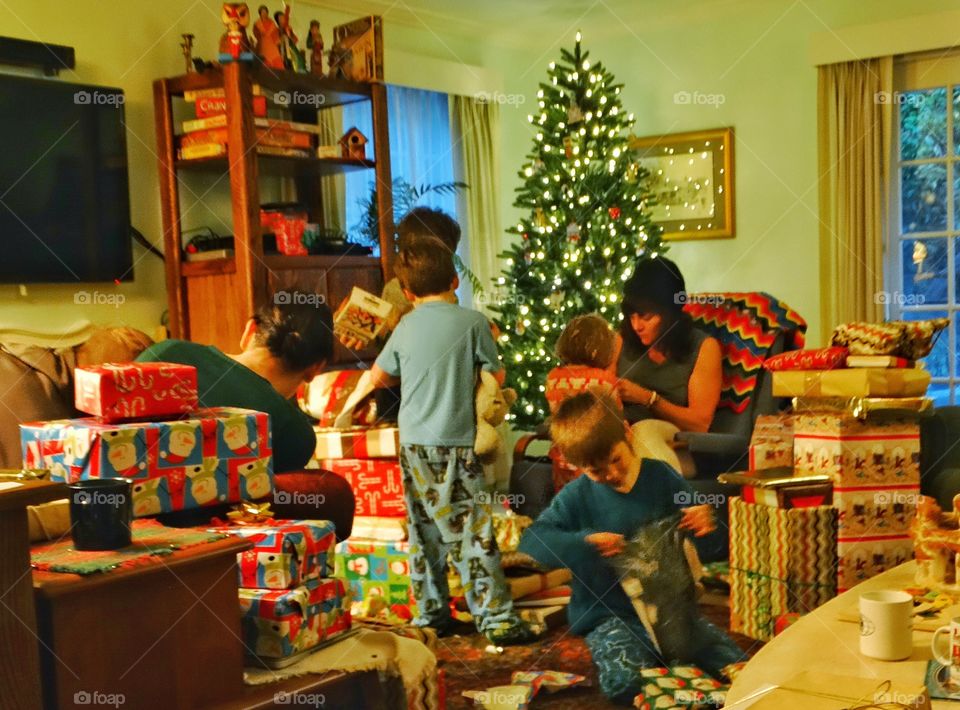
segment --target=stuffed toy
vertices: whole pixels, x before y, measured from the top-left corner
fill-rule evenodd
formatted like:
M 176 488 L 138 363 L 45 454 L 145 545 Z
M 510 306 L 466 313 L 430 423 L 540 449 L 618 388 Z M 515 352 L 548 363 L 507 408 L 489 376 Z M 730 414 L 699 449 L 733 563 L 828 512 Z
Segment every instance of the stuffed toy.
M 502 389 L 494 376 L 488 372 L 481 370 L 475 395 L 477 430 L 474 448 L 476 454 L 481 463 L 488 464 L 495 459 L 502 446 L 501 438 L 495 427 L 503 422 L 510 407 L 518 399 L 515 390 L 508 388 Z

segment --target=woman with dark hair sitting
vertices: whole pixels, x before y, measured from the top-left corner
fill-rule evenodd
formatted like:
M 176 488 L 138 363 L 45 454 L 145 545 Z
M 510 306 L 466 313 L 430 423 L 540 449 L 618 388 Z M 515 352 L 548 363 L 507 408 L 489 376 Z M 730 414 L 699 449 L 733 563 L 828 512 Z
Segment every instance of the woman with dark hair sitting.
M 665 257 L 641 259 L 630 279 L 625 283 L 621 307 L 624 318 L 620 327 L 624 342 L 618 365 L 621 395 L 629 422 L 644 421 L 650 440 L 671 441 L 677 431 L 705 432 L 709 430 L 719 401 L 721 386 L 721 349 L 718 341 L 695 328 L 691 318 L 683 309 L 686 296 L 684 278 L 676 265 Z
M 227 354 L 215 347 L 179 340 L 166 340 L 147 349 L 137 360 L 183 363 L 197 368 L 200 407 L 241 407 L 270 414 L 276 492 L 311 494 L 309 499 L 317 504 L 307 506 L 271 501 L 273 510 L 278 518 L 330 519 L 336 524 L 337 536 L 342 539 L 348 537 L 352 528 L 354 503 L 352 490 L 345 480 L 331 473 L 320 471 L 302 471 L 316 448 L 316 436 L 310 421 L 292 399 L 300 384 L 311 380 L 325 368 L 333 353 L 333 324 L 330 309 L 315 299 L 295 299 L 297 303 L 276 304 L 262 308 L 247 322 L 240 340 L 240 353 Z M 215 507 L 199 510 L 208 517 L 218 513 Z

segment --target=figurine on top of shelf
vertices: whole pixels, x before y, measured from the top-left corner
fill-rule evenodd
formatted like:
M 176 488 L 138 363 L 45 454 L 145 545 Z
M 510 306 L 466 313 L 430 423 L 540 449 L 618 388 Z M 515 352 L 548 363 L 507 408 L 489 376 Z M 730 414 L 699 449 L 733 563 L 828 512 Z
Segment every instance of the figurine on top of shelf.
M 253 55 L 246 31 L 249 21 L 249 9 L 246 3 L 223 3 L 221 19 L 228 29 L 221 38 L 219 48 L 219 59 L 222 64 L 234 61 L 252 61 Z
M 259 18 L 254 24 L 253 33 L 256 40 L 256 52 L 267 67 L 278 69 L 284 69 L 284 62 L 280 50 L 280 29 L 270 16 L 270 12 L 266 5 L 261 5 L 258 9 Z
M 276 12 L 274 18 L 279 29 L 280 39 L 280 52 L 286 68 L 301 73 L 306 73 L 306 61 L 304 53 L 297 46 L 299 40 L 290 23 L 290 14 L 291 8 L 288 3 L 284 3 L 284 10 Z
M 195 71 L 192 55 L 193 41 L 196 37 L 192 34 L 188 33 L 181 34 L 182 40 L 180 47 L 181 47 L 185 62 L 185 70 L 187 74 Z
M 323 76 L 324 73 L 323 68 L 324 41 L 320 31 L 320 23 L 316 20 L 311 20 L 309 27 L 309 32 L 306 43 L 306 47 L 311 50 L 310 61 L 310 72 L 317 76 Z

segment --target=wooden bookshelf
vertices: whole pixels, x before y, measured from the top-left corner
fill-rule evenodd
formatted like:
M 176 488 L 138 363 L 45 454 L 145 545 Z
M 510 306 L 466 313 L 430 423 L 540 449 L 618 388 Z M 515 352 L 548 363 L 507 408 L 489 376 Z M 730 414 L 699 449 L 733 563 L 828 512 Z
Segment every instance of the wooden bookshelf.
M 158 150 L 170 329 L 172 337 L 215 345 L 229 352 L 237 349 L 244 322 L 279 290 L 298 289 L 320 293 L 333 310 L 355 285 L 378 294 L 385 280 L 392 276 L 393 218 L 386 87 L 379 83 L 361 83 L 268 69 L 256 63 L 240 63 L 154 81 L 154 102 Z M 291 177 L 297 190 L 296 200 L 306 208 L 311 220 L 322 224 L 321 177 L 356 170 L 372 171 L 376 181 L 380 224 L 380 258 L 359 256 L 322 256 L 294 257 L 264 254 L 259 212 L 261 177 Z M 317 123 L 319 111 L 355 102 L 371 102 L 375 156 L 367 160 L 266 155 L 257 153 L 253 109 L 254 85 L 272 106 L 288 107 L 277 101 L 278 92 L 308 92 L 319 97 L 316 107 L 292 107 L 292 121 Z M 224 175 L 229 179 L 235 257 L 187 263 L 182 257 L 181 176 L 192 172 Z M 184 92 L 223 88 L 226 101 L 227 155 L 218 157 L 185 160 L 177 159 L 174 103 L 183 99 Z M 373 358 L 374 352 L 353 353 L 336 345 L 335 362 L 350 363 Z

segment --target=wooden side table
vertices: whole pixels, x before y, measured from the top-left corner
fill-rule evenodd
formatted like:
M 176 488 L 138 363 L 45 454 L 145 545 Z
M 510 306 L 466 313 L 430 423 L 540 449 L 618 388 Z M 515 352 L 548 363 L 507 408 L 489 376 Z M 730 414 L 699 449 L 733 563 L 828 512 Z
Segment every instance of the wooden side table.
M 28 481 L 12 486 L 6 483 L 0 493 L 0 658 L 5 659 L 0 665 L 0 706 L 12 710 L 34 710 L 41 706 L 40 666 L 33 591 L 31 585 L 27 507 L 66 497 L 68 489 L 63 484 L 40 481 Z
M 237 589 L 236 554 L 252 546 L 246 539 L 228 538 L 159 556 L 146 565 L 87 576 L 34 571 L 33 580 L 41 645 L 41 669 L 45 708 L 73 707 L 77 704 L 102 704 L 121 697 L 125 708 L 203 708 L 242 694 L 243 650 Z

